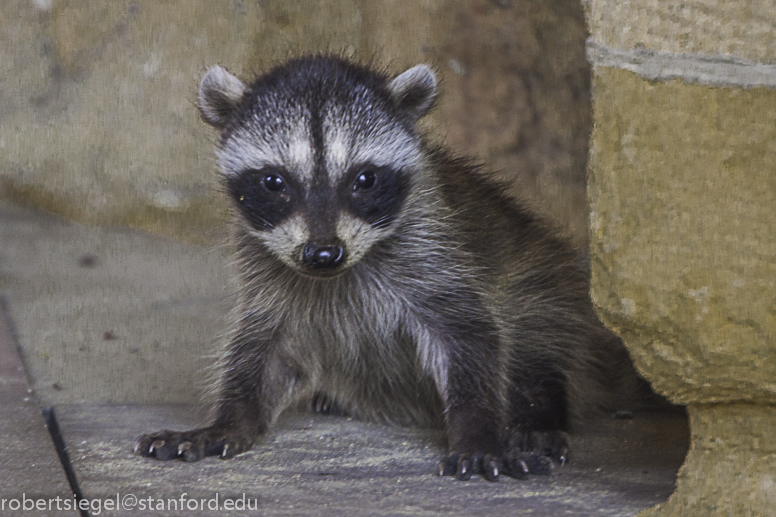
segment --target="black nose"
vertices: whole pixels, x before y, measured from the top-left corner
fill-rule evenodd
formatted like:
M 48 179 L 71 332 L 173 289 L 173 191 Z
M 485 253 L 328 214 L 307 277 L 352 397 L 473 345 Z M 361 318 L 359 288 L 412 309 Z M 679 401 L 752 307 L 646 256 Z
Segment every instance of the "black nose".
M 306 244 L 303 250 L 303 260 L 306 265 L 312 268 L 333 268 L 337 266 L 343 261 L 344 255 L 344 249 L 340 246 L 320 246 L 312 244 Z

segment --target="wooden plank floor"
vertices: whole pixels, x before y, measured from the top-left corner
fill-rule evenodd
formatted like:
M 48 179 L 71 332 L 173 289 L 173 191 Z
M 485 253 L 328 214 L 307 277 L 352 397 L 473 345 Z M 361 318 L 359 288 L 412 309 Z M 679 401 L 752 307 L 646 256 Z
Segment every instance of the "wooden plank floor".
M 29 386 L 12 331 L 12 327 L 0 297 L 0 515 L 53 515 L 52 509 L 57 509 L 55 498 L 60 498 L 60 508 L 66 508 L 65 504 L 73 504 L 72 493 L 37 401 Z M 45 502 L 43 507 L 30 511 L 32 500 Z M 77 512 L 60 511 L 57 515 L 77 515 Z M 47 505 L 53 499 L 52 506 Z
M 194 504 L 187 501 L 202 498 L 246 498 L 247 503 L 257 505 L 262 515 L 462 515 L 514 515 L 518 511 L 541 516 L 629 516 L 667 499 L 673 489 L 677 471 L 687 449 L 686 419 L 680 414 L 637 414 L 633 420 L 602 419 L 573 441 L 572 461 L 549 476 L 537 476 L 521 481 L 503 477 L 495 484 L 476 477 L 467 483 L 434 474 L 444 449 L 441 434 L 414 429 L 402 429 L 354 421 L 346 418 L 306 414 L 284 415 L 269 438 L 251 451 L 227 462 L 212 457 L 198 463 L 162 462 L 133 455 L 133 440 L 140 433 L 166 428 L 186 430 L 197 423 L 191 407 L 180 405 L 78 405 L 59 406 L 58 416 L 85 498 L 101 498 L 131 495 L 142 501 L 165 505 L 184 496 L 189 509 L 155 511 L 153 515 L 190 515 Z M 242 511 L 221 511 L 202 514 L 239 515 Z M 136 508 L 109 515 L 138 515 Z

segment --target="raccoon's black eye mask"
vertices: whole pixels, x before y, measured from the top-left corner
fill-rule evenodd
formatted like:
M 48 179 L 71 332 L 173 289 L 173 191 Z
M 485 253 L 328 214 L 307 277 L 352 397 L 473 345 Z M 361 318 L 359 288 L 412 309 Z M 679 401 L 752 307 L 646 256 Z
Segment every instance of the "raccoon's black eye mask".
M 248 169 L 235 176 L 228 178 L 226 182 L 227 191 L 237 204 L 243 216 L 258 230 L 269 230 L 281 223 L 293 212 L 293 200 L 292 191 L 295 187 L 286 179 L 288 175 L 282 169 L 270 167 L 259 169 Z
M 380 167 L 369 165 L 361 165 L 354 168 L 348 176 L 351 180 L 348 184 L 348 206 L 354 215 L 366 221 L 376 228 L 383 228 L 389 226 L 397 216 L 406 197 L 409 189 L 409 182 L 404 172 L 386 166 Z

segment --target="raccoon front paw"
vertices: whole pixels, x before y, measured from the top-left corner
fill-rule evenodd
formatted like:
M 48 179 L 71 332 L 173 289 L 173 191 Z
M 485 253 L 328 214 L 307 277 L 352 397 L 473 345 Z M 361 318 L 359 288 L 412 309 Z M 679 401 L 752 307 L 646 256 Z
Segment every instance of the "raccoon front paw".
M 501 463 L 494 455 L 477 453 L 470 454 L 458 453 L 452 453 L 440 464 L 439 473 L 440 476 L 454 476 L 459 480 L 469 480 L 473 474 L 477 474 L 481 475 L 489 481 L 496 481 L 500 472 Z
M 253 444 L 253 440 L 245 436 L 241 436 L 233 431 L 214 426 L 183 432 L 165 430 L 150 434 L 141 435 L 135 440 L 134 449 L 135 453 L 145 457 L 153 457 L 159 460 L 179 459 L 189 462 L 198 461 L 206 456 L 218 456 L 223 459 L 229 459 L 251 448 Z
M 569 453 L 569 436 L 563 431 L 532 431 L 530 432 L 516 432 L 510 436 L 503 459 L 504 473 L 514 478 L 523 479 L 530 474 L 541 475 L 548 475 L 556 465 L 563 465 L 567 462 Z

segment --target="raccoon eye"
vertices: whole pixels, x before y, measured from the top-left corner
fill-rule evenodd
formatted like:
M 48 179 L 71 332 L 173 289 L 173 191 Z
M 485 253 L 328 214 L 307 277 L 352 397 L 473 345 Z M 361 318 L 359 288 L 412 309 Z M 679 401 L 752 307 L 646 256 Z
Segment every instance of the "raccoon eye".
M 375 184 L 376 182 L 376 175 L 372 170 L 367 170 L 361 172 L 357 177 L 353 185 L 353 189 L 354 191 L 371 189 Z
M 282 192 L 285 188 L 285 181 L 279 176 L 275 174 L 267 174 L 263 177 L 262 181 L 265 188 L 271 192 Z

